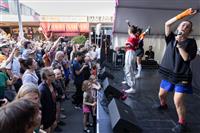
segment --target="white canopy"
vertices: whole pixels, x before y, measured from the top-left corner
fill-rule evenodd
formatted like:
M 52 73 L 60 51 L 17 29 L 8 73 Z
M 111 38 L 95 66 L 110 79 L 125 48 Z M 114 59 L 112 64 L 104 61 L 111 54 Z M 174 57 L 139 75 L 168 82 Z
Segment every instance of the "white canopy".
M 200 9 L 200 0 L 118 0 L 118 4 L 116 7 L 116 16 L 114 26 L 114 32 L 117 33 L 127 33 L 127 25 L 125 21 L 126 19 L 130 20 L 130 23 L 133 24 L 137 25 L 142 28 L 144 29 L 145 28 L 149 25 L 152 27 L 151 32 L 152 35 L 163 35 L 164 33 L 164 23 L 169 19 L 180 13 L 184 10 L 188 8 Z M 191 16 L 187 18 L 187 19 L 192 21 L 194 26 L 192 35 L 200 35 L 200 12 L 198 12 L 195 16 Z

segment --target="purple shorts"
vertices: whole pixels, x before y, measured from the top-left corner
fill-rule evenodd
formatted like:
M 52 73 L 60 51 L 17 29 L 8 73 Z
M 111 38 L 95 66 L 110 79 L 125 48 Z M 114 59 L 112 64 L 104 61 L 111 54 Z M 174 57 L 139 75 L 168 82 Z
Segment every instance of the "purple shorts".
M 87 105 L 83 105 L 83 113 L 90 113 L 92 109 L 93 108 Z

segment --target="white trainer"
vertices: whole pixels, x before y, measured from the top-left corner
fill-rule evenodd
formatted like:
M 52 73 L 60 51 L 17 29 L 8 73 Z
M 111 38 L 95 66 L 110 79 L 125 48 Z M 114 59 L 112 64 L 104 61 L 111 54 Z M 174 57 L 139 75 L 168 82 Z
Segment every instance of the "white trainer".
M 122 84 L 126 84 L 127 82 L 126 81 L 122 81 Z
M 135 76 L 136 79 L 140 78 L 140 76 L 141 75 L 137 74 Z
M 124 91 L 127 93 L 136 93 L 136 90 L 135 89 L 131 87 L 130 89 Z

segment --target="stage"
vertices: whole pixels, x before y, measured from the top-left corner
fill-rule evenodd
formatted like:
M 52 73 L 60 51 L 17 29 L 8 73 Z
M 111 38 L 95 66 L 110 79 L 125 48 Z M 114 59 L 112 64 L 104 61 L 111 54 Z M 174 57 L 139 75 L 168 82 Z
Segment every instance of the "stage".
M 143 69 L 141 78 L 136 80 L 136 86 L 135 84 L 136 94 L 129 94 L 127 99 L 123 102 L 130 106 L 136 118 L 138 125 L 142 130 L 142 133 L 172 133 L 171 128 L 173 128 L 177 122 L 177 116 L 174 104 L 173 103 L 173 93 L 170 93 L 168 99 L 168 105 L 169 109 L 166 111 L 159 111 L 152 108 L 154 104 L 158 103 L 158 95 L 160 80 L 161 80 L 157 71 L 157 69 Z M 187 133 L 198 133 L 200 130 L 200 94 L 198 89 L 194 89 L 194 95 L 188 95 L 186 98 L 187 115 L 186 117 L 187 125 L 189 129 Z M 101 104 L 103 96 L 103 89 L 98 93 L 97 116 L 97 133 L 112 133 L 111 121 L 108 113 L 103 108 L 105 107 Z M 126 86 L 121 84 L 121 82 L 123 79 L 123 68 L 113 71 L 112 69 L 111 72 L 115 78 L 112 82 L 113 82 L 121 89 L 126 88 Z

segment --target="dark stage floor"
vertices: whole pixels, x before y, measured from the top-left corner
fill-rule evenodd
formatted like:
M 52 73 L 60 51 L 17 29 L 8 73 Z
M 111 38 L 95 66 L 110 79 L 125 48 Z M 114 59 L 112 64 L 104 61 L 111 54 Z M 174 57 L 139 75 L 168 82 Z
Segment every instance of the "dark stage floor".
M 158 73 L 156 69 L 143 69 L 142 76 L 141 78 L 136 80 L 136 86 L 135 84 L 136 93 L 134 94 L 129 94 L 128 98 L 124 101 L 125 103 L 131 107 L 135 115 L 139 125 L 143 130 L 143 133 L 171 133 L 171 127 L 172 129 L 175 125 L 177 121 L 177 117 L 175 107 L 173 103 L 173 92 L 169 94 L 168 101 L 169 109 L 166 111 L 159 111 L 152 108 L 152 105 L 158 103 L 158 94 L 160 82 L 161 80 Z M 188 95 L 185 100 L 186 102 L 187 112 L 187 116 L 186 118 L 189 129 L 187 133 L 199 133 L 200 131 L 200 97 L 199 90 L 194 90 L 194 94 L 192 95 Z M 120 72 L 111 72 L 116 76 L 115 81 L 122 81 L 123 75 L 122 77 L 123 73 L 122 71 Z M 123 89 L 123 85 L 121 85 L 122 87 Z
M 158 93 L 160 81 L 159 75 L 156 69 L 143 69 L 141 78 L 136 80 L 135 89 L 138 91 L 134 94 L 129 94 L 127 99 L 124 102 L 131 107 L 137 120 L 139 125 L 142 129 L 144 133 L 172 133 L 171 128 L 174 127 L 177 121 L 177 117 L 174 104 L 173 103 L 173 93 L 170 93 L 168 100 L 169 109 L 165 112 L 152 109 L 152 105 L 158 102 Z M 188 133 L 200 133 L 200 95 L 199 90 L 194 90 L 194 95 L 188 95 L 186 99 L 187 114 L 187 118 L 186 118 L 189 129 Z M 72 104 L 68 100 L 64 105 L 68 117 L 65 121 L 67 125 L 63 127 L 63 133 L 82 133 L 82 110 L 75 110 Z M 113 81 L 121 88 L 125 87 L 121 84 L 123 77 L 123 72 L 121 68 L 119 71 L 111 71 L 115 78 Z M 110 131 L 100 130 L 100 133 L 110 133 Z M 100 116 L 102 115 L 100 112 L 99 117 L 101 118 L 107 116 Z M 109 118 L 103 118 L 102 121 L 104 121 Z M 98 125 L 102 128 L 105 126 Z M 108 123 L 106 126 L 110 126 Z M 103 122 L 104 124 L 107 122 Z

